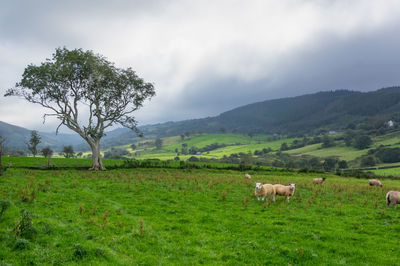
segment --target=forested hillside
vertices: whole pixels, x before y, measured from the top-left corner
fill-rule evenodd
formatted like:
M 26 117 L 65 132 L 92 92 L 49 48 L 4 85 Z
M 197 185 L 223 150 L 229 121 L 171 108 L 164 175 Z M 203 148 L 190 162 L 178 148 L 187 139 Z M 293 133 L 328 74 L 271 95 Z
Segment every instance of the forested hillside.
M 177 122 L 171 122 L 146 128 L 145 133 L 152 135 L 166 136 L 178 135 L 186 132 L 199 133 L 226 133 L 224 132 L 255 134 L 311 134 L 323 130 L 337 130 L 344 129 L 351 123 L 370 123 L 377 120 L 389 120 L 400 121 L 400 87 L 392 87 L 366 93 L 342 90 L 323 92 L 295 97 L 264 101 L 240 107 L 223 113 L 215 117 Z

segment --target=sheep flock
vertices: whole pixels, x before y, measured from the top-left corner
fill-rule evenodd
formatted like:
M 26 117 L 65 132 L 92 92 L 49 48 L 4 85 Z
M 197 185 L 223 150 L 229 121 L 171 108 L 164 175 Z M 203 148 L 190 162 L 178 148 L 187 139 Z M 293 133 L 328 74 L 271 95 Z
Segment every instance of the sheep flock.
M 255 182 L 255 189 L 254 194 L 260 202 L 260 198 L 263 202 L 266 199 L 271 198 L 274 203 L 276 200 L 276 196 L 282 196 L 286 197 L 288 204 L 290 200 L 290 197 L 294 195 L 296 184 L 290 184 L 286 186 L 281 184 L 264 184 L 260 182 Z M 386 205 L 388 208 L 391 203 L 395 209 L 397 204 L 400 204 L 400 191 L 389 191 L 386 195 L 385 200 L 386 198 Z M 321 178 L 316 178 L 311 182 L 315 185 L 322 185 L 327 178 L 323 177 Z M 370 179 L 368 182 L 370 186 L 377 186 L 382 187 L 381 181 L 374 179 Z M 246 174 L 244 178 L 251 179 L 250 175 Z

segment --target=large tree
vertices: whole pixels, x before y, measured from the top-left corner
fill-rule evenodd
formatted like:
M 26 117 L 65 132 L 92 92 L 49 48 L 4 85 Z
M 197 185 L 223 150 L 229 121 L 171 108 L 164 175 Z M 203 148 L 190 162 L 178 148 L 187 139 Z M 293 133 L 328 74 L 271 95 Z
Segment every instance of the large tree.
M 160 150 L 162 147 L 163 143 L 162 139 L 158 138 L 155 140 L 155 145 L 157 150 Z
M 31 137 L 29 141 L 27 144 L 28 149 L 32 154 L 34 158 L 38 152 L 37 147 L 38 145 L 41 141 L 41 137 L 38 133 L 38 132 L 34 130 L 32 131 L 31 132 Z
M 42 149 L 41 152 L 44 157 L 48 159 L 47 163 L 47 167 L 51 166 L 50 165 L 50 159 L 53 154 L 53 150 L 49 147 L 46 147 Z
M 62 153 L 65 158 L 71 158 L 75 156 L 75 153 L 73 149 L 72 145 L 68 145 L 70 146 L 64 146 L 63 149 Z
M 39 65 L 30 65 L 26 67 L 20 82 L 6 92 L 5 96 L 21 96 L 30 102 L 38 104 L 51 111 L 43 116 L 54 116 L 59 119 L 60 123 L 56 131 L 63 125 L 76 132 L 88 143 L 92 150 L 92 170 L 104 170 L 100 153 L 100 140 L 105 134 L 105 130 L 116 123 L 140 133 L 137 128 L 137 122 L 131 114 L 142 106 L 145 100 L 155 95 L 154 86 L 140 78 L 136 74 L 131 68 L 123 69 L 118 68 L 101 55 L 95 54 L 91 51 L 84 51 L 80 49 L 69 50 L 65 48 L 58 48 L 52 57 Z M 81 115 L 87 113 L 88 115 Z

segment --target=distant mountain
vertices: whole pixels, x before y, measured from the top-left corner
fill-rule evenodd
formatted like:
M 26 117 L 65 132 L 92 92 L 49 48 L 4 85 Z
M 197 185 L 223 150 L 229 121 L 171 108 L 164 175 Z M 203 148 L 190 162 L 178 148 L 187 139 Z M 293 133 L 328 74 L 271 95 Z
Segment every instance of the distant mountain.
M 44 132 L 38 132 L 41 137 L 41 142 L 38 146 L 42 148 L 49 146 L 56 151 L 61 151 L 64 146 L 71 145 L 73 146 L 75 151 L 83 151 L 90 150 L 90 148 L 86 142 L 77 134 L 60 134 Z M 5 144 L 9 149 L 27 150 L 27 145 L 25 144 L 29 141 L 31 134 L 31 130 L 0 121 L 0 134 L 7 139 Z M 107 148 L 118 145 L 122 145 L 135 142 L 139 139 L 134 131 L 124 128 L 119 128 L 106 133 L 106 136 L 102 140 L 102 148 Z
M 223 113 L 218 116 L 201 119 L 165 123 L 148 127 L 144 132 L 148 134 L 160 136 L 178 135 L 187 132 L 213 133 L 230 132 L 235 133 L 294 134 L 311 133 L 321 130 L 344 129 L 351 123 L 360 123 L 372 118 L 390 119 L 399 120 L 400 116 L 400 87 L 391 87 L 365 93 L 354 91 L 342 90 L 322 92 L 295 97 L 264 101 L 243 106 Z
M 239 107 L 221 114 L 215 117 L 149 125 L 138 127 L 144 134 L 146 138 L 152 138 L 179 135 L 186 133 L 224 133 L 259 134 L 286 134 L 290 135 L 311 134 L 323 130 L 337 130 L 344 129 L 351 123 L 368 123 L 373 120 L 392 120 L 400 123 L 400 87 L 392 87 L 370 92 L 362 92 L 342 90 L 322 92 L 294 97 L 263 101 Z M 42 146 L 48 145 L 60 150 L 64 145 L 73 145 L 76 150 L 89 150 L 88 145 L 76 134 L 62 134 L 58 135 L 40 132 L 43 139 Z M 0 122 L 0 131 L 8 140 L 8 147 L 24 149 L 30 134 L 30 130 Z M 129 144 L 139 140 L 135 132 L 128 129 L 120 128 L 106 133 L 101 145 L 103 149 L 109 147 Z
M 26 143 L 30 140 L 31 130 L 16 126 L 0 121 L 0 134 L 7 139 L 5 144 L 8 148 L 12 149 L 27 150 L 27 146 Z M 39 148 L 50 146 L 53 150 L 58 151 L 62 150 L 62 146 L 71 145 L 75 146 L 83 143 L 82 139 L 78 135 L 70 134 L 60 134 L 56 135 L 55 133 L 37 132 L 41 135 L 41 143 L 39 144 Z

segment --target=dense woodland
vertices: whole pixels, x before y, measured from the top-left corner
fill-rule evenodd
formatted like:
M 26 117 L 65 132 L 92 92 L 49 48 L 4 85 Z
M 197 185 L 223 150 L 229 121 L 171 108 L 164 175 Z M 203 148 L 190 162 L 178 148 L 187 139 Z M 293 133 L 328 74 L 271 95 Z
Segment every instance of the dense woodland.
M 168 136 L 179 135 L 185 132 L 200 133 L 221 133 L 268 134 L 301 135 L 306 134 L 311 135 L 321 132 L 332 130 L 344 130 L 353 124 L 363 124 L 364 129 L 371 129 L 378 124 L 389 120 L 400 121 L 400 87 L 390 87 L 367 93 L 343 90 L 324 92 L 283 99 L 269 100 L 240 107 L 226 112 L 214 117 L 161 124 L 145 128 L 144 132 L 148 135 Z

